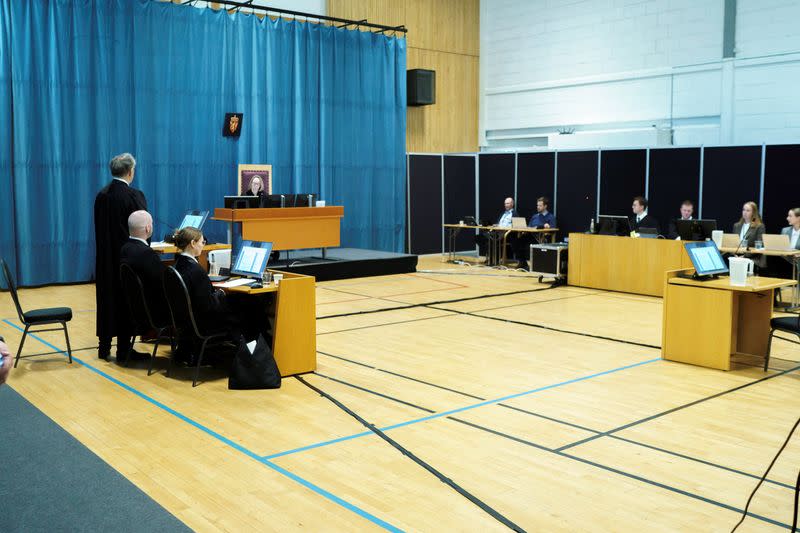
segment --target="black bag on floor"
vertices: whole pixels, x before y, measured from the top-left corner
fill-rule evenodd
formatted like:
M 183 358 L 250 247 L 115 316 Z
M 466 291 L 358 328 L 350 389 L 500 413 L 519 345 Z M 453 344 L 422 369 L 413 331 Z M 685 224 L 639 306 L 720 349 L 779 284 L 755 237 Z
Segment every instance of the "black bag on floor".
M 244 337 L 240 339 L 239 347 L 233 361 L 229 377 L 228 388 L 237 390 L 270 389 L 281 388 L 281 376 L 271 349 L 260 334 L 254 350 L 251 354 Z

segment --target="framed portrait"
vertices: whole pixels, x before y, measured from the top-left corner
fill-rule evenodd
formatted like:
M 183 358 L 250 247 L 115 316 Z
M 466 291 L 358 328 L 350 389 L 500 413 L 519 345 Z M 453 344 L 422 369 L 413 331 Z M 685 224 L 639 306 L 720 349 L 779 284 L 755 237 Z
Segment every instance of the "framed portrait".
M 238 164 L 237 195 L 248 195 L 259 196 L 263 194 L 267 195 L 272 194 L 272 169 L 271 165 L 261 164 Z

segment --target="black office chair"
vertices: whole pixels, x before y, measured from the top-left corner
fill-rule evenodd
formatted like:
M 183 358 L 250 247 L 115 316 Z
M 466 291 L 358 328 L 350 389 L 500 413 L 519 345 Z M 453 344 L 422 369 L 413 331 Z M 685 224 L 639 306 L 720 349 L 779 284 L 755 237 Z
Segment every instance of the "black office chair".
M 65 307 L 36 309 L 24 312 L 19 301 L 16 286 L 7 263 L 2 259 L 0 259 L 3 273 L 17 311 L 20 322 L 25 326 L 24 332 L 17 351 L 14 367 L 17 367 L 23 348 L 26 338 L 29 333 L 36 333 L 63 330 L 66 339 L 68 360 L 72 364 L 71 347 L 66 323 L 72 319 L 73 313 L 71 308 Z M 32 330 L 29 328 L 50 325 L 52 324 L 61 324 L 60 328 L 52 328 Z
M 153 365 L 161 340 L 168 338 L 174 352 L 174 339 L 170 332 L 171 324 L 156 324 L 147 301 L 143 285 L 140 278 L 130 266 L 123 263 L 120 267 L 120 278 L 123 290 L 136 331 L 140 336 L 144 333 L 151 331 L 156 331 L 155 343 L 151 355 L 148 368 L 148 376 L 152 374 Z M 136 336 L 134 335 L 131 346 L 133 348 Z M 124 363 L 127 367 L 128 360 L 127 356 Z
M 776 331 L 783 331 L 800 337 L 800 313 L 796 317 L 783 317 L 771 319 L 770 323 L 771 327 L 764 367 L 764 371 L 767 371 L 769 362 L 773 338 Z
M 187 334 L 201 342 L 201 348 L 197 358 L 196 367 L 192 386 L 196 387 L 202 361 L 207 347 L 214 344 L 221 344 L 228 336 L 227 332 L 215 332 L 208 334 L 201 333 L 196 321 L 191 304 L 191 299 L 185 284 L 181 276 L 174 267 L 170 266 L 164 271 L 163 284 L 171 315 L 174 328 L 180 339 L 182 333 Z

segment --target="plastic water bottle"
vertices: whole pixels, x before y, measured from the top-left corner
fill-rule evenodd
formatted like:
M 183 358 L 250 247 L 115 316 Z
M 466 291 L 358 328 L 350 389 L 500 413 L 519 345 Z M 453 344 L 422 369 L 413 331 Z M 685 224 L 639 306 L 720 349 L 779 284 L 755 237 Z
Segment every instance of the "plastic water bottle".
M 593 217 L 590 221 L 590 227 L 589 225 L 590 233 L 594 234 L 595 232 L 595 221 Z

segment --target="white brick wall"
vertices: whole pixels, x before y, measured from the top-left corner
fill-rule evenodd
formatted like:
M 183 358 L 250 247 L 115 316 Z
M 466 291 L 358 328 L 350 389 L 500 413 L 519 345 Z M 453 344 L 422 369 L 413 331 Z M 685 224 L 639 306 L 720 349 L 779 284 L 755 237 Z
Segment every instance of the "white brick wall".
M 737 0 L 736 60 L 722 61 L 724 0 L 481 0 L 481 145 L 531 146 L 553 141 L 553 133 L 564 127 L 574 128 L 577 134 L 568 142 L 579 145 L 583 137 L 590 146 L 612 146 L 638 138 L 630 132 L 641 131 L 641 145 L 652 143 L 654 129 L 673 127 L 673 144 L 712 144 L 778 142 L 800 142 L 800 52 L 800 29 L 800 0 Z

